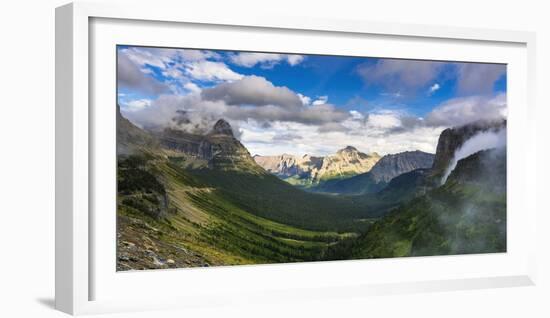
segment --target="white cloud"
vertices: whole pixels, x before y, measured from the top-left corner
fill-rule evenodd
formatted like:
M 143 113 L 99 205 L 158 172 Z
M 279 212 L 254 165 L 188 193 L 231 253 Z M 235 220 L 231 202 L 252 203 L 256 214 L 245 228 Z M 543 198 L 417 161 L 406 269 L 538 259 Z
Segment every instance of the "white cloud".
M 138 99 L 136 100 L 132 100 L 125 103 L 121 105 L 124 111 L 135 112 L 135 111 L 139 111 L 151 106 L 151 100 L 147 99 Z
M 317 99 L 311 103 L 313 104 L 311 105 L 322 105 L 327 103 L 328 101 L 328 96 L 324 95 L 326 96 L 321 96 L 317 97 Z
M 135 63 L 140 66 L 150 65 L 161 69 L 165 68 L 166 64 L 171 62 L 177 51 L 171 49 L 151 48 L 145 48 L 133 47 L 120 50 L 120 54 L 126 55 L 129 59 Z
M 437 83 L 434 83 L 431 87 L 430 85 L 429 92 L 428 92 L 430 95 L 434 93 L 442 87 Z
M 383 112 L 381 113 L 377 113 L 369 114 L 367 120 L 367 129 L 384 130 L 396 128 L 401 126 L 401 121 L 398 114 L 391 112 Z
M 360 66 L 357 71 L 364 81 L 370 84 L 374 84 L 381 85 L 387 88 L 392 89 L 415 90 L 425 86 L 436 78 L 443 67 L 445 63 L 439 62 L 410 60 L 388 59 L 380 59 L 376 64 L 364 64 Z
M 287 62 L 292 66 L 296 65 L 300 63 L 304 60 L 304 56 L 300 55 L 287 55 Z
M 222 56 L 213 51 L 186 49 L 172 49 L 137 47 L 119 49 L 118 63 L 119 67 L 119 83 L 124 87 L 137 90 L 141 93 L 159 94 L 171 91 L 179 94 L 191 91 L 197 92 L 198 86 L 192 80 L 219 82 L 224 81 L 232 81 L 243 77 L 231 70 L 225 63 L 218 61 Z M 155 78 L 154 68 L 158 68 L 163 77 L 159 79 Z
M 260 106 L 275 105 L 290 109 L 302 106 L 302 101 L 298 95 L 286 87 L 282 86 L 275 86 L 269 81 L 262 77 L 252 75 L 244 77 L 240 80 L 229 83 L 222 83 L 215 87 L 203 90 L 202 95 L 205 100 L 223 100 L 230 105 L 247 105 Z
M 258 64 L 263 67 L 269 68 L 274 66 L 282 61 L 286 61 L 289 65 L 294 66 L 300 63 L 304 60 L 304 57 L 300 55 L 294 55 L 271 53 L 259 53 L 243 52 L 241 53 L 237 53 L 230 56 L 230 61 L 235 64 L 240 66 L 247 67 L 253 67 Z
M 347 120 L 352 115 L 329 104 L 304 106 L 299 96 L 286 87 L 275 86 L 264 78 L 255 76 L 247 76 L 240 80 L 222 83 L 214 87 L 201 90 L 199 94 L 175 95 L 163 95 L 152 101 L 151 106 L 129 114 L 129 119 L 141 126 L 153 129 L 162 129 L 163 127 L 178 126 L 183 129 L 206 131 L 211 123 L 223 117 L 237 124 L 251 120 L 255 120 L 264 125 L 270 125 L 274 122 L 295 122 L 313 126 L 326 131 L 331 129 L 342 130 L 346 127 L 337 124 Z M 197 88 L 189 84 L 186 88 L 190 91 Z
M 201 61 L 209 59 L 219 59 L 219 54 L 212 51 L 188 49 L 157 48 L 143 47 L 132 47 L 119 50 L 119 53 L 125 55 L 137 65 L 144 66 L 148 65 L 159 68 L 165 71 L 179 63 Z
M 431 111 L 426 117 L 426 124 L 434 126 L 444 126 L 448 127 L 461 125 L 479 120 L 492 120 L 506 118 L 506 109 L 507 105 L 506 98 L 506 94 L 502 93 L 492 97 L 482 96 L 472 96 L 456 98 L 446 101 Z
M 192 93 L 200 93 L 202 90 L 199 86 L 194 83 L 190 82 L 184 84 L 184 88 L 191 92 Z
M 458 89 L 459 93 L 467 95 L 476 94 L 485 94 L 493 92 L 494 83 L 506 73 L 506 65 L 502 64 L 492 64 L 470 63 L 462 63 L 458 65 Z
M 144 73 L 135 62 L 130 59 L 127 55 L 122 54 L 118 56 L 117 65 L 117 77 L 119 88 L 137 90 L 141 92 L 141 93 L 156 94 L 166 93 L 170 91 L 169 87 L 167 85 Z
M 232 81 L 241 79 L 244 76 L 233 71 L 225 64 L 221 62 L 205 61 L 196 61 L 184 65 L 185 69 L 185 73 L 192 78 L 197 80 L 210 81 Z
M 383 155 L 396 152 L 419 150 L 434 153 L 438 138 L 442 129 L 433 127 L 418 127 L 413 130 L 389 135 L 383 138 L 362 126 L 356 128 L 352 130 L 338 130 L 320 131 L 314 126 L 290 122 L 274 122 L 269 129 L 265 129 L 256 121 L 243 122 L 240 128 L 242 132 L 241 140 L 252 154 L 271 155 L 277 155 L 287 153 L 300 156 L 305 154 L 316 155 L 325 155 L 334 153 L 347 145 L 352 145 L 362 152 L 377 152 Z M 285 139 L 276 137 L 290 134 L 301 136 L 295 139 Z
M 356 110 L 350 110 L 349 112 L 352 118 L 353 119 L 357 120 L 361 120 L 365 118 L 365 116 L 358 111 Z
M 306 106 L 311 104 L 311 98 L 307 96 L 303 95 L 299 93 L 297 94 L 300 99 L 301 100 L 303 105 Z

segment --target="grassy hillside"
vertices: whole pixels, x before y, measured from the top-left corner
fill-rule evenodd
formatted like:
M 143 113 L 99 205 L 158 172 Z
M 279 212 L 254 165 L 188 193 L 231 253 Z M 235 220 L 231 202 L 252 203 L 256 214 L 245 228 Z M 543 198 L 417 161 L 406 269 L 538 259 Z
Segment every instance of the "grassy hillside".
M 356 195 L 364 194 L 375 193 L 383 189 L 388 184 L 383 181 L 376 181 L 371 172 L 356 175 L 349 178 L 328 180 L 316 187 L 309 189 L 315 192 Z
M 381 258 L 405 256 L 505 252 L 506 248 L 506 183 L 505 172 L 506 166 L 505 155 L 496 155 L 492 152 L 476 154 L 460 161 L 455 170 L 445 185 L 430 191 L 425 195 L 418 197 L 394 210 L 388 215 L 373 224 L 369 231 L 359 239 L 353 247 L 351 253 L 354 258 Z M 489 171 L 491 176 L 499 176 L 498 178 L 486 176 Z M 486 164 L 491 164 L 491 170 L 487 169 Z
M 375 209 L 369 206 L 368 202 L 358 200 L 354 201 L 344 196 L 335 196 L 311 193 L 296 188 L 270 174 L 255 174 L 239 171 L 223 171 L 212 169 L 200 169 L 189 172 L 204 184 L 217 189 L 216 193 L 227 201 L 255 215 L 268 218 L 279 222 L 313 230 L 321 230 L 340 231 L 354 229 L 355 219 L 367 217 L 371 213 L 375 213 Z
M 429 255 L 499 252 L 506 251 L 506 153 L 502 150 L 482 151 L 460 160 L 444 185 L 440 186 L 430 169 L 417 169 L 377 183 L 371 172 L 343 180 L 350 188 L 339 195 L 307 192 L 268 173 L 256 164 L 244 146 L 234 138 L 225 121 L 218 121 L 220 128 L 202 137 L 186 133 L 165 131 L 161 139 L 133 125 L 119 114 L 118 131 L 117 270 L 194 267 L 204 266 L 271 263 Z M 410 166 L 389 164 L 389 171 Z M 367 189 L 369 193 L 357 195 L 357 189 Z M 340 181 L 326 181 L 325 186 L 335 185 Z
M 135 155 L 119 159 L 118 238 L 118 270 L 200 266 L 287 262 L 318 260 L 327 248 L 340 241 L 356 236 L 356 233 L 338 233 L 334 231 L 312 231 L 273 221 L 250 213 L 241 206 L 227 199 L 227 195 L 206 184 L 177 165 L 161 156 Z

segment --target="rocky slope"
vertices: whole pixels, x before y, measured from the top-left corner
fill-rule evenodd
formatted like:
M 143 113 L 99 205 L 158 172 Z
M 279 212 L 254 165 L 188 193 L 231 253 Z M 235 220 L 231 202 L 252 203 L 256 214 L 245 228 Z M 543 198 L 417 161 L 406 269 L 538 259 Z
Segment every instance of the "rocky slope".
M 328 247 L 358 235 L 356 220 L 364 218 L 366 209 L 344 198 L 314 194 L 303 191 L 268 173 L 256 164 L 247 151 L 233 136 L 228 122 L 219 121 L 208 134 L 202 136 L 176 131 L 166 131 L 157 135 L 139 128 L 120 115 L 117 122 L 119 142 L 123 144 L 124 153 L 119 151 L 117 169 L 117 270 L 133 270 L 247 264 L 283 263 L 321 260 Z
M 374 166 L 370 172 L 374 181 L 387 183 L 394 178 L 404 173 L 418 169 L 425 168 L 429 168 L 433 165 L 434 155 L 420 151 L 408 151 L 395 154 L 390 154 L 385 156 Z
M 316 188 L 316 191 L 329 193 L 350 194 L 361 194 L 377 192 L 383 188 L 394 178 L 402 174 L 418 169 L 422 169 L 431 168 L 433 163 L 434 155 L 419 151 L 411 151 L 388 155 L 381 158 L 372 168 L 369 172 L 357 175 L 353 177 L 341 180 L 333 181 L 328 181 Z
M 155 138 L 145 131 L 137 127 L 124 117 L 121 115 L 120 108 L 117 104 L 117 123 L 116 127 L 117 131 L 117 155 L 130 155 L 135 153 L 144 148 L 153 148 L 158 147 L 158 143 Z
M 262 156 L 258 155 L 254 156 L 254 160 L 267 171 L 280 177 L 292 183 L 302 185 L 316 185 L 323 181 L 333 179 L 341 179 L 363 173 L 369 171 L 381 157 L 376 153 L 366 154 L 357 150 L 355 147 L 347 146 L 334 154 L 323 157 L 318 157 L 307 155 L 301 157 L 285 154 L 278 156 Z

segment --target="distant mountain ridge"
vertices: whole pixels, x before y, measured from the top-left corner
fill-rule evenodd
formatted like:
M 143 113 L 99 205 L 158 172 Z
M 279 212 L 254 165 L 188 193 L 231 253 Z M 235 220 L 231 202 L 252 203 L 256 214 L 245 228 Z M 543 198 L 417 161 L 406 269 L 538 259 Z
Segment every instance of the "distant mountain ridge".
M 334 154 L 322 157 L 316 156 L 305 155 L 301 157 L 288 154 L 276 156 L 266 156 L 254 155 L 255 162 L 269 172 L 292 183 L 300 185 L 316 185 L 325 180 L 346 178 L 369 171 L 377 163 L 381 156 L 374 152 L 368 154 L 358 151 L 354 146 L 348 146 L 339 150 Z
M 409 151 L 400 153 L 387 155 L 381 158 L 373 167 L 370 171 L 342 180 L 328 181 L 314 190 L 321 192 L 345 194 L 361 194 L 378 192 L 382 189 L 394 178 L 402 174 L 418 169 L 424 169 L 431 168 L 433 164 L 434 155 L 420 151 Z

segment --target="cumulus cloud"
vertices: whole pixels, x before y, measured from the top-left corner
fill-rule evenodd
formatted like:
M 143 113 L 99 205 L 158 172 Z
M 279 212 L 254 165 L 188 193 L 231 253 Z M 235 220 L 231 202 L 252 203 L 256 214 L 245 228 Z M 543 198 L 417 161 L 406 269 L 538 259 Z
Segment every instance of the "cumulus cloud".
M 184 88 L 188 90 L 189 92 L 194 93 L 198 93 L 202 91 L 202 90 L 199 86 L 194 83 L 190 82 L 184 84 Z
M 148 107 L 128 113 L 128 118 L 143 127 L 155 130 L 176 126 L 181 129 L 195 132 L 207 130 L 211 124 L 220 118 L 224 118 L 230 120 L 232 124 L 249 121 L 255 121 L 264 127 L 270 127 L 273 122 L 293 122 L 308 125 L 321 126 L 321 131 L 327 131 L 331 129 L 341 131 L 345 129 L 342 125 L 336 125 L 350 118 L 351 114 L 345 111 L 337 109 L 334 105 L 324 104 L 304 106 L 299 96 L 288 88 L 275 86 L 264 78 L 255 76 L 249 76 L 234 82 L 226 82 L 193 94 L 181 95 L 163 95 L 152 101 Z
M 154 131 L 160 131 L 166 128 L 175 128 L 194 133 L 205 133 L 209 131 L 217 120 L 221 118 L 228 107 L 222 102 L 205 101 L 201 99 L 200 94 L 192 94 L 184 96 L 176 95 L 162 95 L 152 101 L 148 107 L 137 111 L 129 112 L 122 109 L 124 116 L 139 126 Z
M 300 140 L 304 138 L 300 135 L 296 133 L 284 133 L 282 134 L 277 134 L 272 137 L 272 141 L 279 142 L 279 141 L 288 142 L 298 140 Z
M 201 61 L 209 59 L 220 59 L 220 55 L 213 51 L 189 49 L 160 48 L 146 47 L 132 47 L 130 48 L 125 48 L 120 50 L 119 53 L 126 56 L 135 63 L 141 66 L 149 65 L 158 68 L 162 70 L 166 70 L 179 63 L 186 62 L 192 62 Z
M 310 105 L 311 103 L 311 98 L 307 96 L 303 95 L 299 93 L 297 95 L 300 99 L 301 100 L 303 105 Z
M 223 100 L 229 105 L 252 105 L 257 106 L 276 105 L 288 109 L 300 107 L 303 103 L 301 98 L 287 87 L 281 87 L 275 86 L 264 78 L 256 76 L 247 76 L 238 81 L 230 83 L 223 83 L 215 87 L 203 90 L 202 97 L 206 100 Z
M 399 97 L 403 93 L 407 94 L 422 89 L 427 89 L 429 96 L 441 88 L 441 82 L 434 83 L 435 80 L 442 81 L 448 80 L 452 78 L 456 78 L 456 85 L 459 95 L 464 95 L 488 94 L 492 92 L 495 82 L 501 78 L 506 72 L 506 66 L 502 64 L 470 63 L 451 63 L 432 61 L 382 59 L 373 64 L 362 64 L 357 68 L 357 72 L 368 85 L 379 85 L 390 91 L 397 92 L 387 94 L 389 97 L 392 94 L 400 94 L 392 97 Z
M 454 126 L 458 126 L 481 119 L 490 120 L 500 119 L 506 117 L 506 94 L 502 93 L 492 97 L 482 96 L 472 96 L 455 98 L 447 101 L 435 108 L 427 115 L 425 121 L 427 125 L 436 126 L 444 126 L 449 127 Z
M 419 88 L 424 87 L 435 79 L 444 66 L 445 63 L 428 61 L 418 61 L 391 59 L 382 59 L 374 64 L 363 64 L 358 67 L 358 73 L 367 84 L 378 84 L 390 89 L 415 90 Z
M 374 129 L 390 129 L 395 128 L 401 126 L 401 121 L 398 115 L 392 112 L 384 112 L 378 113 L 369 114 L 367 120 L 367 127 Z
M 365 118 L 365 116 L 358 111 L 356 110 L 350 110 L 349 112 L 352 118 L 353 119 L 357 120 L 361 120 Z
M 197 80 L 208 81 L 232 81 L 242 79 L 243 75 L 237 73 L 228 68 L 227 65 L 221 62 L 205 61 L 195 61 L 183 65 L 186 74 L 192 78 Z
M 253 119 L 259 121 L 265 121 L 272 122 L 276 121 L 293 122 L 311 125 L 321 125 L 334 122 L 341 122 L 348 118 L 350 115 L 337 109 L 332 105 L 321 105 L 298 109 L 289 109 L 273 105 L 267 105 L 260 107 L 242 107 L 236 106 L 228 107 L 224 115 L 231 119 L 242 120 Z
M 327 104 L 328 100 L 328 96 L 324 95 L 326 96 L 319 96 L 316 100 L 312 102 L 312 105 L 320 105 Z
M 274 122 L 270 130 L 262 130 L 255 121 L 242 123 L 241 128 L 243 132 L 241 139 L 251 153 L 265 155 L 275 155 L 287 153 L 301 156 L 305 154 L 316 156 L 332 154 L 346 145 L 353 145 L 359 150 L 366 153 L 373 152 L 384 154 L 406 151 L 419 150 L 434 153 L 437 142 L 441 129 L 432 127 L 419 127 L 411 131 L 406 131 L 389 135 L 382 138 L 368 130 L 355 121 L 358 126 L 354 128 L 336 130 L 332 129 L 320 132 L 318 126 L 314 126 L 291 122 Z M 299 134 L 301 138 L 287 141 L 276 136 L 283 136 L 289 132 Z M 341 125 L 348 125 L 347 120 Z
M 282 61 L 286 61 L 289 65 L 293 66 L 301 63 L 305 58 L 301 55 L 295 55 L 271 53 L 260 53 L 242 52 L 240 53 L 232 54 L 230 57 L 230 61 L 235 64 L 240 66 L 247 67 L 253 67 L 259 64 L 262 68 L 271 68 Z
M 432 86 L 431 85 L 428 92 L 430 96 L 431 95 L 441 88 L 439 84 L 438 83 L 434 83 Z
M 329 122 L 323 124 L 318 127 L 318 132 L 322 133 L 335 132 L 345 132 L 349 131 L 349 128 L 348 128 L 341 123 L 335 122 Z
M 122 106 L 126 111 L 137 111 L 142 110 L 150 106 L 151 106 L 151 100 L 147 99 L 139 99 L 135 100 L 132 100 L 126 103 L 123 103 Z
M 170 91 L 181 93 L 186 92 L 198 92 L 198 86 L 192 81 L 204 81 L 217 82 L 238 80 L 244 76 L 233 71 L 224 63 L 218 60 L 222 58 L 218 53 L 211 51 L 187 49 L 172 49 L 136 47 L 118 49 L 118 63 L 119 83 L 121 87 L 136 90 L 141 93 L 158 95 Z M 162 82 L 154 78 L 155 71 L 162 75 Z
M 130 48 L 126 48 L 119 51 L 119 55 L 125 56 L 129 59 L 135 63 L 140 66 L 150 65 L 161 69 L 165 69 L 166 65 L 171 62 L 176 54 L 177 54 L 176 50 L 170 49 L 155 48 L 135 47 Z
M 457 65 L 458 71 L 458 89 L 459 93 L 467 95 L 470 94 L 486 94 L 492 92 L 495 82 L 503 76 L 506 72 L 506 65 L 502 64 L 491 64 L 469 63 L 461 63 Z
M 157 94 L 166 93 L 170 91 L 169 87 L 165 84 L 148 75 L 141 71 L 137 65 L 125 55 L 119 55 L 117 61 L 117 79 L 119 88 L 135 90 L 148 94 Z

